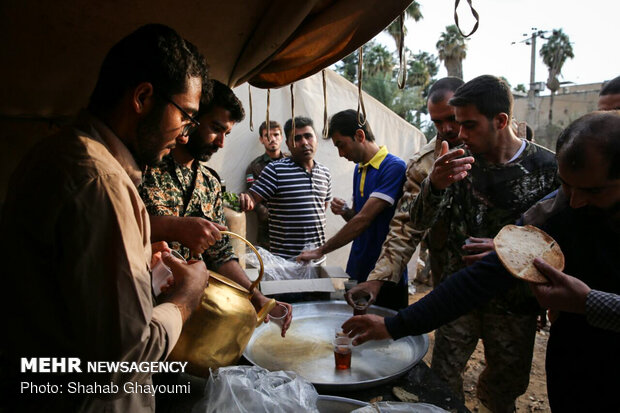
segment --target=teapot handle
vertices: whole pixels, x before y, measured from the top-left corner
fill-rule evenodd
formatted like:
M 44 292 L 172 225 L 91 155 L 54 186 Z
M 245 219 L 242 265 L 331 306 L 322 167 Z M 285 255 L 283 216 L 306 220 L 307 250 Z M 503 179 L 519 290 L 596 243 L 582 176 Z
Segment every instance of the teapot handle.
M 249 288 L 250 297 L 252 296 L 256 288 L 262 279 L 264 272 L 264 265 L 261 257 L 257 250 L 250 242 L 240 235 L 233 232 L 227 231 L 220 231 L 221 234 L 231 236 L 239 239 L 245 243 L 256 255 L 260 266 L 259 270 L 259 274 L 257 278 L 251 285 Z M 275 299 L 274 303 L 269 310 L 265 315 L 269 313 L 275 304 Z M 264 307 L 263 308 L 269 305 L 269 303 Z
M 276 305 L 277 304 L 275 299 L 270 299 L 259 311 L 257 315 L 257 322 L 256 327 L 260 326 L 264 321 L 267 316 L 273 309 Z

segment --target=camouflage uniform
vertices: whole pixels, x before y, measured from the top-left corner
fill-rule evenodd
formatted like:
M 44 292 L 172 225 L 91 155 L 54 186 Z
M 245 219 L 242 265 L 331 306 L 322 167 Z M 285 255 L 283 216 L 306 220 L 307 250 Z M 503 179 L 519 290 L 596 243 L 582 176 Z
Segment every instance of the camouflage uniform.
M 406 180 L 404 185 L 403 194 L 398 203 L 393 217 L 390 223 L 390 230 L 383 244 L 381 253 L 374 268 L 368 276 L 368 280 L 380 280 L 398 283 L 402 274 L 413 254 L 418 244 L 427 231 L 416 231 L 411 224 L 410 215 L 410 209 L 411 205 L 419 193 L 421 184 L 430 172 L 441 146 L 441 142 L 436 137 L 429 142 L 409 161 L 406 172 Z
M 216 173 L 203 163 L 194 161 L 195 168 L 190 168 L 175 162 L 171 154 L 164 157 L 160 166 L 149 168 L 145 174 L 140 190 L 140 194 L 150 215 L 167 216 L 201 217 L 214 222 L 226 225 L 224 214 L 220 183 Z M 203 253 L 202 257 L 192 256 L 190 250 L 174 240 L 166 240 L 171 248 L 181 253 L 185 259 L 204 259 L 209 269 L 215 270 L 221 265 L 230 260 L 235 258 L 229 236 L 225 236 Z
M 258 224 L 257 227 L 257 245 L 269 250 L 269 242 L 268 219 L 269 215 L 267 207 L 261 203 L 255 205 L 254 211 L 257 215 Z M 259 177 L 264 167 L 272 161 L 284 158 L 284 157 L 288 156 L 281 151 L 281 155 L 278 159 L 273 159 L 266 153 L 255 158 L 249 165 L 246 170 L 246 189 L 250 189 L 253 184 Z
M 494 165 L 477 155 L 467 178 L 439 191 L 432 189 L 428 178 L 422 182 L 420 194 L 411 205 L 411 225 L 415 231 L 420 232 L 430 228 L 428 240 L 430 249 L 433 283 L 436 287 L 445 277 L 464 267 L 462 246 L 468 236 L 493 238 L 504 225 L 514 223 L 528 208 L 557 187 L 557 165 L 552 152 L 528 142 L 523 152 L 515 161 L 506 164 Z M 487 366 L 479 378 L 477 394 L 482 403 L 495 412 L 514 411 L 515 399 L 527 389 L 536 327 L 536 316 L 541 311 L 524 282 L 481 308 L 439 328 L 436 332 L 431 368 L 450 384 L 455 394 L 462 396 L 462 372 L 480 337 L 483 341 Z

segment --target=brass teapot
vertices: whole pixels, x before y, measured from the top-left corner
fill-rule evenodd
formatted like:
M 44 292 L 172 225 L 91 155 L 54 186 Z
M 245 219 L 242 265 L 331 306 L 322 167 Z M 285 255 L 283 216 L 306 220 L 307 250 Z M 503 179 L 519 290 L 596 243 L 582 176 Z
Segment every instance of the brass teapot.
M 257 314 L 250 300 L 264 273 L 264 265 L 258 252 L 251 243 L 239 235 L 228 231 L 221 231 L 221 233 L 238 238 L 247 244 L 257 256 L 260 265 L 259 276 L 251 285 L 249 290 L 221 275 L 210 270 L 209 285 L 205 289 L 198 307 L 184 325 L 180 337 L 168 359 L 188 362 L 186 372 L 192 374 L 205 377 L 209 375 L 209 368 L 216 368 L 236 363 L 242 354 L 256 327 L 261 324 L 277 302 L 272 298 Z

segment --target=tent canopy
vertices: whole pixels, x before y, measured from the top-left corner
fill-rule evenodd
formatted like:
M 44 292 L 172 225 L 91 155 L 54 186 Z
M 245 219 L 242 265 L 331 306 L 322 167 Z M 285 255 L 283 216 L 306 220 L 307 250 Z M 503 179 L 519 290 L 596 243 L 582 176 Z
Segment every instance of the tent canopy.
M 216 170 L 222 179 L 226 179 L 227 189 L 237 193 L 246 190 L 246 168 L 253 159 L 265 151 L 258 138 L 259 125 L 266 119 L 267 101 L 267 94 L 265 90 L 252 88 L 252 120 L 254 131 L 250 130 L 250 108 L 248 85 L 243 85 L 234 89 L 235 94 L 241 100 L 246 111 L 245 119 L 234 126 L 230 135 L 226 137 L 224 148 L 219 151 L 208 161 L 208 165 Z M 351 204 L 354 163 L 340 157 L 331 140 L 325 140 L 320 137 L 323 126 L 323 114 L 324 108 L 322 75 L 319 73 L 295 83 L 294 89 L 295 105 L 295 116 L 305 116 L 313 119 L 315 131 L 319 137 L 318 147 L 315 159 L 330 169 L 332 176 L 332 190 L 333 196 L 345 199 Z M 365 92 L 363 92 L 368 121 L 378 145 L 386 145 L 390 152 L 406 161 L 416 153 L 427 142 L 424 134 Z M 330 70 L 326 70 L 327 109 L 330 116 L 343 110 L 356 108 L 358 99 L 357 87 L 341 76 Z M 291 116 L 291 99 L 290 88 L 280 88 L 271 92 L 269 113 L 270 120 L 276 120 L 283 125 Z M 329 265 L 345 266 L 350 248 L 350 244 L 327 255 Z M 341 217 L 327 212 L 327 238 L 332 236 L 346 223 Z M 248 236 L 251 241 L 255 240 L 255 229 L 254 214 L 248 214 Z M 281 149 L 288 151 L 284 141 Z
M 260 88 L 278 87 L 309 76 L 339 60 L 369 40 L 389 24 L 407 7 L 411 0 L 240 0 L 181 0 L 174 2 L 162 0 L 112 0 L 101 2 L 78 0 L 43 1 L 39 0 L 9 1 L 0 2 L 0 35 L 3 40 L 0 50 L 0 75 L 4 79 L 0 104 L 0 114 L 5 116 L 52 117 L 73 114 L 87 102 L 105 54 L 115 42 L 141 25 L 154 22 L 166 24 L 174 28 L 199 48 L 210 64 L 212 77 L 233 86 L 248 82 Z

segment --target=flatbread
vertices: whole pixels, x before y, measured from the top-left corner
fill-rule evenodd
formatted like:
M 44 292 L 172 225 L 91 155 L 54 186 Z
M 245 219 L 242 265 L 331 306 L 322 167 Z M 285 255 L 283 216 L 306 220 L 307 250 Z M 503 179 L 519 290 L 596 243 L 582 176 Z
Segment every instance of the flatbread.
M 529 225 L 524 226 L 508 225 L 503 227 L 494 239 L 495 250 L 504 267 L 514 276 L 529 282 L 536 283 L 548 283 L 547 278 L 534 266 L 533 262 L 535 258 L 539 257 L 546 261 L 547 263 L 560 271 L 564 269 L 565 261 L 564 256 L 559 246 L 555 240 L 543 231 L 536 227 Z

